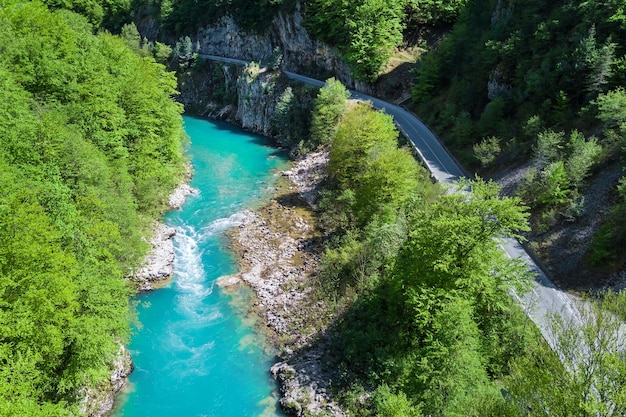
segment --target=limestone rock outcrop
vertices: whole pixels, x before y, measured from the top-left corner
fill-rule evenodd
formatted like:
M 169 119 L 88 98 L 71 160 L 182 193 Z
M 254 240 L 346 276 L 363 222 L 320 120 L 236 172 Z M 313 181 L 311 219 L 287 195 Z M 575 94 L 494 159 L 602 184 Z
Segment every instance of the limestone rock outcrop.
M 171 238 L 176 235 L 176 230 L 173 228 L 161 223 L 156 223 L 153 235 L 149 242 L 153 246 L 146 259 L 143 267 L 133 275 L 133 280 L 138 283 L 138 290 L 143 291 L 150 290 L 155 282 L 166 280 L 170 278 L 173 272 L 174 250 L 174 246 Z
M 344 84 L 350 88 L 368 93 L 372 92 L 371 85 L 354 80 L 349 67 L 338 50 L 320 41 L 311 38 L 305 29 L 299 3 L 292 12 L 279 12 L 273 19 L 271 24 L 266 33 L 262 35 L 244 31 L 231 16 L 225 16 L 221 18 L 214 24 L 206 26 L 198 30 L 195 40 L 201 54 L 215 55 L 229 57 L 258 62 L 262 64 L 268 63 L 272 59 L 275 48 L 282 54 L 283 68 L 293 72 L 309 74 L 313 71 L 320 73 L 331 73 Z
M 101 386 L 84 388 L 81 393 L 83 399 L 80 406 L 81 414 L 91 417 L 105 417 L 113 408 L 116 394 L 125 386 L 127 378 L 133 370 L 133 362 L 127 349 L 120 343 L 120 348 L 116 357 L 112 364 L 111 376 L 109 381 L 104 382 Z

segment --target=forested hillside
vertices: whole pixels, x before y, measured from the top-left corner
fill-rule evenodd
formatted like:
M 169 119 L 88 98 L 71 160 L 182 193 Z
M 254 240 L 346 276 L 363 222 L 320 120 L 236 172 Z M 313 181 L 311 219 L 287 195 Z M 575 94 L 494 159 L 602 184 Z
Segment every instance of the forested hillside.
M 0 255 L 0 416 L 65 416 L 78 414 L 77 404 L 87 387 L 109 380 L 111 363 L 128 337 L 130 315 L 129 297 L 133 290 L 124 277 L 141 260 L 147 248 L 142 237 L 147 235 L 152 221 L 162 212 L 167 196 L 183 173 L 181 106 L 171 100 L 176 83 L 174 77 L 150 58 L 140 58 L 119 38 L 104 32 L 94 35 L 96 28 L 83 16 L 65 10 L 49 11 L 43 3 L 4 0 L 0 2 Z
M 426 172 L 398 142 L 399 134 L 389 116 L 372 109 L 368 103 L 347 103 L 347 93 L 337 81 L 329 80 L 318 96 L 312 115 L 311 141 L 331 148 L 328 174 L 319 202 L 320 224 L 326 238 L 317 276 L 318 296 L 328 308 L 324 316 L 336 317 L 327 333 L 334 335 L 325 362 L 337 397 L 352 415 L 386 417 L 452 416 L 487 416 L 622 415 L 626 409 L 624 398 L 626 364 L 620 351 L 620 327 L 625 316 L 623 295 L 607 294 L 599 304 L 590 299 L 575 325 L 555 317 L 552 330 L 559 354 L 550 348 L 511 295 L 528 290 L 531 277 L 525 266 L 507 257 L 495 239 L 502 236 L 517 236 L 528 229 L 528 211 L 519 197 L 500 197 L 498 185 L 478 179 L 457 185 L 471 188 L 472 193 L 445 193 L 431 182 Z
M 352 2 L 340 0 L 313 0 L 299 3 L 292 0 L 241 2 L 166 0 L 152 5 L 165 33 L 171 36 L 194 35 L 198 28 L 215 22 L 228 13 L 246 30 L 261 33 L 270 30 L 270 22 L 277 13 L 300 9 L 306 29 L 311 36 L 337 48 L 349 65 L 353 78 L 374 83 L 392 61 L 417 60 L 417 73 L 413 81 L 413 108 L 443 139 L 468 170 L 487 175 L 529 162 L 533 165 L 515 191 L 531 207 L 533 231 L 543 233 L 573 223 L 587 210 L 596 210 L 605 224 L 598 229 L 595 223 L 590 234 L 597 233 L 585 256 L 585 267 L 603 266 L 595 275 L 606 275 L 623 268 L 626 231 L 619 219 L 626 210 L 625 187 L 612 183 L 609 200 L 613 208 L 605 213 L 585 202 L 584 195 L 591 180 L 608 167 L 615 170 L 622 157 L 625 92 L 626 18 L 622 1 L 582 1 L 566 0 L 554 2 L 505 0 L 463 0 L 395 1 L 363 0 Z M 402 93 L 385 91 L 390 86 L 407 85 L 397 80 L 381 87 L 381 92 L 395 98 L 406 97 Z M 418 57 L 412 41 L 427 54 Z M 397 49 L 412 50 L 403 57 Z
M 531 161 L 531 166 L 517 192 L 533 210 L 533 228 L 540 233 L 573 222 L 587 210 L 584 195 L 590 176 L 601 174 L 603 170 L 622 163 L 625 136 L 626 106 L 625 79 L 626 51 L 626 17 L 623 1 L 559 1 L 475 0 L 467 3 L 454 27 L 441 44 L 423 58 L 412 92 L 419 112 L 467 166 L 492 172 Z M 605 225 L 600 230 L 588 254 L 588 261 L 599 266 L 612 265 L 604 273 L 623 268 L 626 235 L 623 220 L 626 204 L 624 186 L 612 187 L 612 207 L 604 217 Z

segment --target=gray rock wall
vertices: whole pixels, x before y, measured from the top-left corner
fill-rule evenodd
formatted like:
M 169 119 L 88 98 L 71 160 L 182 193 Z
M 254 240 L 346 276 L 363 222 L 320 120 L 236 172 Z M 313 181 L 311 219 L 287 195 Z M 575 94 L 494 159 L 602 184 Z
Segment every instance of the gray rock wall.
M 275 16 L 267 33 L 263 35 L 247 32 L 240 28 L 231 16 L 222 17 L 217 23 L 199 29 L 193 42 L 198 46 L 200 54 L 215 55 L 266 63 L 270 60 L 274 49 L 278 48 L 283 56 L 283 65 L 284 69 L 294 72 L 324 77 L 332 74 L 349 88 L 372 94 L 372 87 L 366 83 L 355 81 L 350 74 L 350 69 L 336 49 L 310 37 L 304 26 L 299 3 L 293 12 L 280 12 Z
M 238 98 L 237 111 L 235 118 L 243 128 L 266 136 L 272 136 L 272 129 L 279 97 L 286 87 L 282 85 L 279 72 L 260 70 L 256 65 L 251 65 L 244 70 L 237 83 Z
M 201 67 L 193 68 L 179 78 L 179 99 L 183 104 L 187 112 L 206 117 L 226 120 L 242 127 L 247 130 L 269 137 L 278 136 L 274 124 L 276 117 L 277 106 L 281 96 L 289 84 L 290 80 L 279 71 L 273 71 L 254 65 L 246 67 L 213 62 L 204 62 Z

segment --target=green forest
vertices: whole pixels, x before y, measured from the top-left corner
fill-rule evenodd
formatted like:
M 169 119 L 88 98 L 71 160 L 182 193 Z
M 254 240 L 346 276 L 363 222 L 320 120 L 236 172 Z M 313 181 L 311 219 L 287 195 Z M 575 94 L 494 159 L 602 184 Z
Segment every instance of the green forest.
M 544 232 L 567 222 L 574 222 L 585 210 L 584 192 L 590 178 L 612 167 L 623 165 L 626 115 L 625 71 L 626 57 L 626 18 L 623 1 L 499 1 L 477 0 L 468 3 L 459 14 L 458 20 L 442 42 L 422 57 L 413 88 L 414 108 L 440 136 L 464 164 L 485 173 L 530 161 L 533 165 L 517 192 L 533 210 L 533 229 Z M 612 207 L 604 217 L 604 224 L 595 238 L 588 256 L 590 263 L 597 266 L 610 265 L 605 274 L 623 267 L 626 238 L 623 216 L 626 211 L 626 197 L 623 181 L 612 192 Z
M 134 289 L 124 277 L 142 260 L 148 246 L 142 238 L 149 235 L 152 222 L 164 210 L 167 196 L 182 177 L 184 170 L 181 106 L 172 100 L 177 80 L 151 58 L 140 58 L 121 38 L 97 30 L 95 15 L 83 16 L 67 10 L 51 11 L 41 2 L 2 0 L 0 4 L 0 173 L 0 375 L 0 416 L 68 416 L 80 414 L 78 403 L 84 388 L 97 386 L 110 378 L 110 367 L 122 344 L 128 341 L 132 310 L 128 300 Z
M 477 178 L 460 182 L 456 193 L 449 193 L 437 186 L 406 148 L 399 145 L 399 135 L 390 116 L 372 109 L 368 103 L 348 104 L 346 90 L 332 78 L 320 91 L 313 110 L 310 140 L 330 147 L 329 175 L 322 191 L 319 222 L 327 237 L 317 279 L 318 296 L 331 310 L 325 314 L 338 318 L 329 324 L 335 336 L 325 365 L 340 372 L 332 384 L 341 403 L 355 416 L 399 417 L 436 416 L 617 416 L 626 413 L 626 363 L 619 349 L 626 302 L 624 294 L 607 293 L 602 299 L 589 299 L 580 319 L 580 330 L 555 316 L 551 331 L 557 354 L 550 347 L 510 294 L 528 291 L 532 276 L 522 264 L 507 257 L 497 240 L 504 236 L 521 238 L 520 233 L 529 230 L 529 212 L 520 197 L 501 197 L 498 185 Z M 470 188 L 469 195 L 460 191 Z

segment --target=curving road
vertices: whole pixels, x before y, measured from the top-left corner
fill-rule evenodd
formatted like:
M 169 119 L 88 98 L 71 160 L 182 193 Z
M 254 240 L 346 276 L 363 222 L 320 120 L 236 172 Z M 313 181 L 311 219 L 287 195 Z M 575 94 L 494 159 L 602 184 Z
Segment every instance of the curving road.
M 550 327 L 550 314 L 557 314 L 567 323 L 572 323 L 578 325 L 582 323 L 581 315 L 573 299 L 570 295 L 556 287 L 541 268 L 518 241 L 514 239 L 506 238 L 501 241 L 501 247 L 511 259 L 519 259 L 528 265 L 530 271 L 536 275 L 531 291 L 523 295 L 513 294 L 514 298 L 518 300 L 526 313 L 538 327 L 546 340 L 555 349 L 556 345 Z M 465 175 L 463 170 L 442 144 L 423 122 L 413 114 L 400 107 L 371 96 L 354 91 L 350 91 L 352 98 L 365 101 L 370 101 L 374 107 L 391 115 L 399 129 L 410 141 L 431 173 L 432 177 L 444 184 L 451 184 Z M 324 86 L 325 82 L 283 70 L 289 78 L 319 87 Z M 248 65 L 247 61 L 210 55 L 199 55 L 200 58 L 240 65 Z

